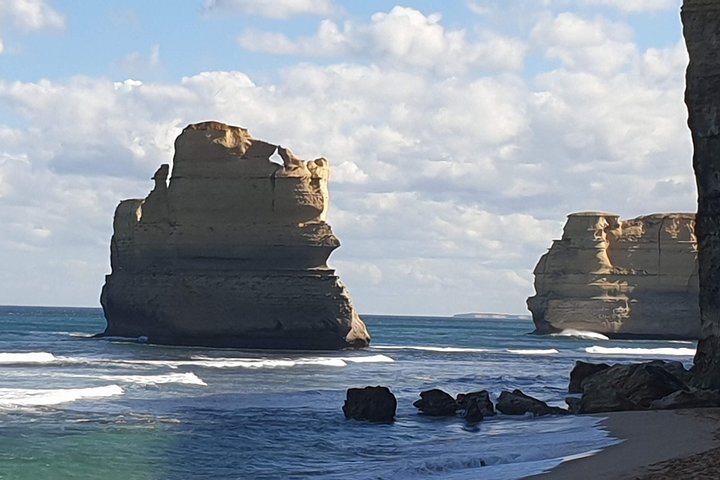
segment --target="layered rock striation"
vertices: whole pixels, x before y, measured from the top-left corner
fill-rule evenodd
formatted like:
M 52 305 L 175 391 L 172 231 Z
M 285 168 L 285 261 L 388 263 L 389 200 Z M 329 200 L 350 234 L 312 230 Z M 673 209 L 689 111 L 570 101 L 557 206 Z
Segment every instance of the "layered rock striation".
M 701 329 L 695 361 L 694 373 L 697 382 L 706 387 L 720 389 L 720 114 L 720 50 L 717 45 L 720 34 L 720 3 L 715 0 L 685 0 L 682 9 L 683 32 L 689 56 L 689 64 L 687 69 L 685 100 L 689 114 L 688 124 L 691 131 L 694 148 L 693 163 L 698 191 L 698 223 L 696 228 L 699 254 L 699 299 L 701 315 Z
M 538 333 L 550 333 L 570 329 L 599 332 L 612 337 L 681 338 L 692 339 L 699 336 L 699 321 L 695 227 L 695 215 L 688 213 L 655 214 L 622 221 L 617 215 L 599 212 L 582 212 L 569 215 L 561 240 L 556 240 L 546 254 L 541 257 L 534 271 L 536 294 L 526 300 Z
M 187 126 L 176 140 L 172 172 L 168 183 L 169 165 L 162 165 L 154 175 L 155 187 L 145 199 L 123 200 L 116 209 L 111 244 L 112 274 L 108 275 L 100 298 L 107 321 L 106 336 L 146 337 L 150 343 L 284 349 L 331 349 L 368 346 L 370 337 L 349 298 L 348 292 L 326 261 L 339 242 L 327 223 L 329 166 L 325 158 L 304 162 L 284 148 L 253 138 L 247 130 L 212 121 Z M 282 165 L 270 160 L 275 151 L 282 158 Z

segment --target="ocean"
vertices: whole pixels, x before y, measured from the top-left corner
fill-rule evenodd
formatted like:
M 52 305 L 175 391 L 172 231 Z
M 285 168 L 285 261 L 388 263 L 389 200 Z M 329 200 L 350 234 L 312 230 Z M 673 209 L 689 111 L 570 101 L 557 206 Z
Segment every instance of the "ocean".
M 359 351 L 323 352 L 273 352 L 158 346 L 120 339 L 89 338 L 105 328 L 101 309 L 20 307 L 0 306 L 0 480 L 100 479 L 104 480 L 229 479 L 515 479 L 544 471 L 567 459 L 591 454 L 618 441 L 601 428 L 596 418 L 583 416 L 517 417 L 498 415 L 471 427 L 459 418 L 432 419 L 419 414 L 412 404 L 423 390 L 439 387 L 452 395 L 485 389 L 496 399 L 501 391 L 518 388 L 553 405 L 564 406 L 569 373 L 576 360 L 618 362 L 671 359 L 691 365 L 695 342 L 613 340 L 579 331 L 550 336 L 532 336 L 533 322 L 520 320 L 364 315 L 373 337 L 372 347 Z M 390 425 L 345 420 L 342 410 L 347 387 L 387 385 L 398 398 L 397 420 Z

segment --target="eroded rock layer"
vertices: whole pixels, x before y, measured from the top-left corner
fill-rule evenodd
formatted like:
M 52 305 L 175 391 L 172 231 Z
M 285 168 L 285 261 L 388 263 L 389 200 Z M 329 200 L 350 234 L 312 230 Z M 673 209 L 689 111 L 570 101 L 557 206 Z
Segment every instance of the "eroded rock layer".
M 682 9 L 683 32 L 689 56 L 689 64 L 687 70 L 685 100 L 689 114 L 688 124 L 691 130 L 694 148 L 693 163 L 698 191 L 698 219 L 697 232 L 699 256 L 699 299 L 701 315 L 701 332 L 696 355 L 694 371 L 696 381 L 706 387 L 720 389 L 720 114 L 720 49 L 718 43 L 720 36 L 720 3 L 716 0 L 685 0 Z
M 112 273 L 106 277 L 101 299 L 108 325 L 104 335 L 147 338 L 152 343 L 287 349 L 330 349 L 367 346 L 370 336 L 353 307 L 347 291 L 326 261 L 339 242 L 326 222 L 329 198 L 327 189 L 329 169 L 326 159 L 303 162 L 288 150 L 253 138 L 247 130 L 212 121 L 188 126 L 176 140 L 172 175 L 168 184 L 169 165 L 162 165 L 154 175 L 155 187 L 144 200 L 123 200 L 116 209 L 111 247 Z M 282 165 L 269 159 L 276 152 L 282 157 Z
M 699 334 L 696 247 L 694 232 L 695 215 L 688 213 L 655 214 L 622 221 L 617 215 L 598 212 L 583 212 L 569 215 L 561 240 L 556 240 L 548 252 L 541 257 L 534 271 L 536 295 L 527 300 L 538 333 L 550 333 L 570 329 L 599 332 L 612 337 L 697 338 Z

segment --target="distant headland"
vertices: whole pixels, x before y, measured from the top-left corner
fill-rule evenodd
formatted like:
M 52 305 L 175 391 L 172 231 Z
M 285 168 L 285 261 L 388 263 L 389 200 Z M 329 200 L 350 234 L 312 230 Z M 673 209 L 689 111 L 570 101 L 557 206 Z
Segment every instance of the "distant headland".
M 529 321 L 532 319 L 530 315 L 522 314 L 512 314 L 490 313 L 485 313 L 471 312 L 469 313 L 459 313 L 452 316 L 454 318 L 466 318 L 487 319 L 510 320 L 525 320 Z

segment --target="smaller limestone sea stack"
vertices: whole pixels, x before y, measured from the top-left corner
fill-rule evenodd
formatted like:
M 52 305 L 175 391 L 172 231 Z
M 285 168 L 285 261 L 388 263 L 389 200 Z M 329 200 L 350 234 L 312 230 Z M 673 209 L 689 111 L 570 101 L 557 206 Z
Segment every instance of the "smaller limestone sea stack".
M 331 252 L 340 245 L 327 222 L 329 162 L 322 158 L 307 162 L 299 159 L 289 150 L 253 138 L 246 129 L 215 122 L 206 122 L 187 126 L 175 142 L 175 153 L 171 177 L 168 184 L 169 165 L 162 165 L 154 175 L 155 186 L 146 199 L 123 200 L 116 209 L 111 247 L 112 274 L 108 275 L 100 298 L 108 324 L 104 336 L 145 337 L 152 343 L 250 348 L 295 349 L 333 349 L 367 346 L 371 338 L 354 308 L 346 289 L 326 262 Z M 277 151 L 284 164 L 280 165 L 269 158 Z
M 615 214 L 596 212 L 582 212 L 569 215 L 561 240 L 556 240 L 548 252 L 541 257 L 534 271 L 536 295 L 526 300 L 538 333 L 551 333 L 569 329 L 598 332 L 614 338 L 662 338 L 697 339 L 700 331 L 698 296 L 697 244 L 694 233 L 695 215 L 690 213 L 676 213 L 654 214 L 623 221 Z

